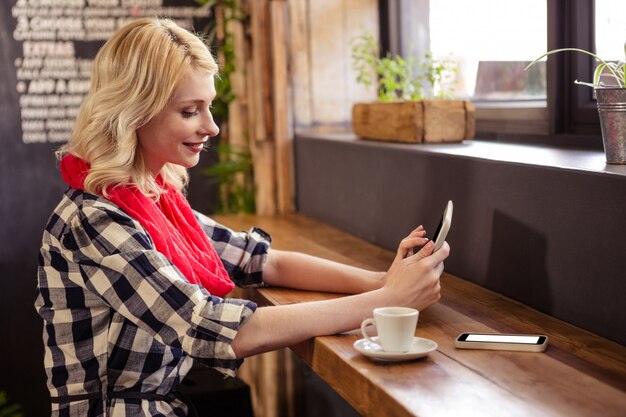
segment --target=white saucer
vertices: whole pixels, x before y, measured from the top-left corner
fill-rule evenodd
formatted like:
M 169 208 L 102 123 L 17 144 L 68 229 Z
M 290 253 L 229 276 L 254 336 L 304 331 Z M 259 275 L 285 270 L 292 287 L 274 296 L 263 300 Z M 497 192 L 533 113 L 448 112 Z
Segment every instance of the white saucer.
M 414 339 L 410 350 L 406 352 L 387 352 L 382 350 L 381 346 L 375 343 L 372 343 L 366 339 L 358 339 L 353 345 L 358 352 L 373 359 L 381 361 L 400 361 L 416 359 L 426 356 L 431 352 L 437 349 L 438 344 L 432 340 L 426 338 L 414 337 Z M 377 337 L 372 337 L 372 340 L 377 340 Z

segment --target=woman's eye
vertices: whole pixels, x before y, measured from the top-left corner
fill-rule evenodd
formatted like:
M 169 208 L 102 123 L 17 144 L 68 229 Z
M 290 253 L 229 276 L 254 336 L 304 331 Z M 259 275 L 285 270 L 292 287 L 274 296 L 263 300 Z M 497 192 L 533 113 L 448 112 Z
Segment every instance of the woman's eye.
M 183 117 L 188 118 L 192 117 L 198 114 L 198 111 L 196 110 L 192 110 L 194 111 L 183 111 L 182 113 Z

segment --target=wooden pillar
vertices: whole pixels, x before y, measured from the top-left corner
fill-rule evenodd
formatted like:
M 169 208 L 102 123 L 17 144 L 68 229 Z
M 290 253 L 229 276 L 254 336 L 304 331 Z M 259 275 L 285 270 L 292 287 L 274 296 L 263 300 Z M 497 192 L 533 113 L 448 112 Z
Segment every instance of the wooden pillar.
M 232 91 L 234 98 L 229 104 L 229 142 L 234 149 L 245 149 L 248 145 L 248 118 L 247 109 L 248 105 L 246 79 L 246 46 L 243 22 L 231 15 L 232 10 L 228 9 L 224 12 L 227 13 L 226 31 L 230 34 L 233 45 L 234 57 L 234 66 L 235 70 L 230 75 L 230 79 Z M 243 6 L 240 1 L 236 3 L 238 8 Z
M 274 149 L 272 142 L 272 109 L 270 97 L 272 80 L 271 75 L 271 63 L 269 47 L 269 0 L 249 0 L 251 39 L 251 50 L 248 77 L 248 95 L 250 99 L 249 111 L 251 139 L 250 143 L 254 166 L 256 193 L 257 213 L 261 215 L 272 215 L 277 212 L 276 195 L 276 181 Z
M 292 155 L 293 149 L 293 134 L 290 130 L 291 120 L 291 111 L 288 98 L 289 94 L 288 71 L 288 42 L 287 38 L 288 28 L 287 3 L 283 0 L 271 0 L 270 5 L 271 29 L 271 47 L 273 88 L 272 92 L 273 128 L 273 136 L 275 148 L 276 162 L 277 204 L 278 212 L 282 214 L 293 212 L 293 159 Z
M 289 41 L 289 73 L 291 89 L 291 95 L 290 102 L 292 106 L 293 121 L 292 124 L 294 129 L 302 127 L 306 128 L 311 127 L 313 119 L 311 98 L 310 49 L 310 26 L 308 10 L 308 0 L 287 0 L 288 6 Z

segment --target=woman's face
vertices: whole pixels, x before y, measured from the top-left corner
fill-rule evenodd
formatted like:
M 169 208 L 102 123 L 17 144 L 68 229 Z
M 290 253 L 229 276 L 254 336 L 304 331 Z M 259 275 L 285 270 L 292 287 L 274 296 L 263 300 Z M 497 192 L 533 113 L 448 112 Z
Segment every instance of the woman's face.
M 210 138 L 215 136 L 220 132 L 213 119 L 211 112 L 211 106 L 216 94 L 213 75 L 192 70 L 188 70 L 166 107 L 147 124 L 137 130 L 140 148 L 146 166 L 153 176 L 157 176 L 166 163 L 176 164 L 189 168 L 195 166 L 199 161 L 199 155 Z

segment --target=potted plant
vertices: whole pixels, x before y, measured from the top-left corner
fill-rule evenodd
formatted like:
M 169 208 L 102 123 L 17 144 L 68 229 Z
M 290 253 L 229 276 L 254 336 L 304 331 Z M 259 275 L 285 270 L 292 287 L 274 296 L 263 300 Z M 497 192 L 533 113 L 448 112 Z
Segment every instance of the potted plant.
M 589 86 L 595 89 L 606 160 L 607 164 L 626 164 L 626 80 L 625 61 L 613 62 L 608 62 L 602 59 L 595 54 L 585 50 L 576 48 L 563 48 L 549 51 L 537 58 L 526 67 L 527 69 L 546 56 L 566 51 L 578 52 L 592 56 L 599 64 L 594 72 L 593 82 L 589 83 L 576 80 L 575 83 Z M 626 43 L 624 49 L 626 58 Z
M 446 87 L 446 80 L 456 73 L 456 66 L 450 61 L 435 60 L 429 53 L 419 62 L 413 56 L 405 60 L 401 55 L 380 57 L 378 45 L 371 33 L 365 33 L 352 40 L 352 53 L 353 67 L 357 74 L 357 81 L 369 88 L 375 85 L 378 93 L 378 100 L 374 102 L 354 104 L 352 112 L 352 124 L 354 132 L 359 136 L 366 139 L 417 143 L 424 142 L 457 142 L 474 137 L 475 125 L 474 119 L 475 111 L 472 102 L 452 99 L 452 90 Z
M 19 404 L 10 403 L 8 399 L 7 395 L 5 391 L 0 390 L 0 417 L 23 417 L 24 415 L 22 408 Z

